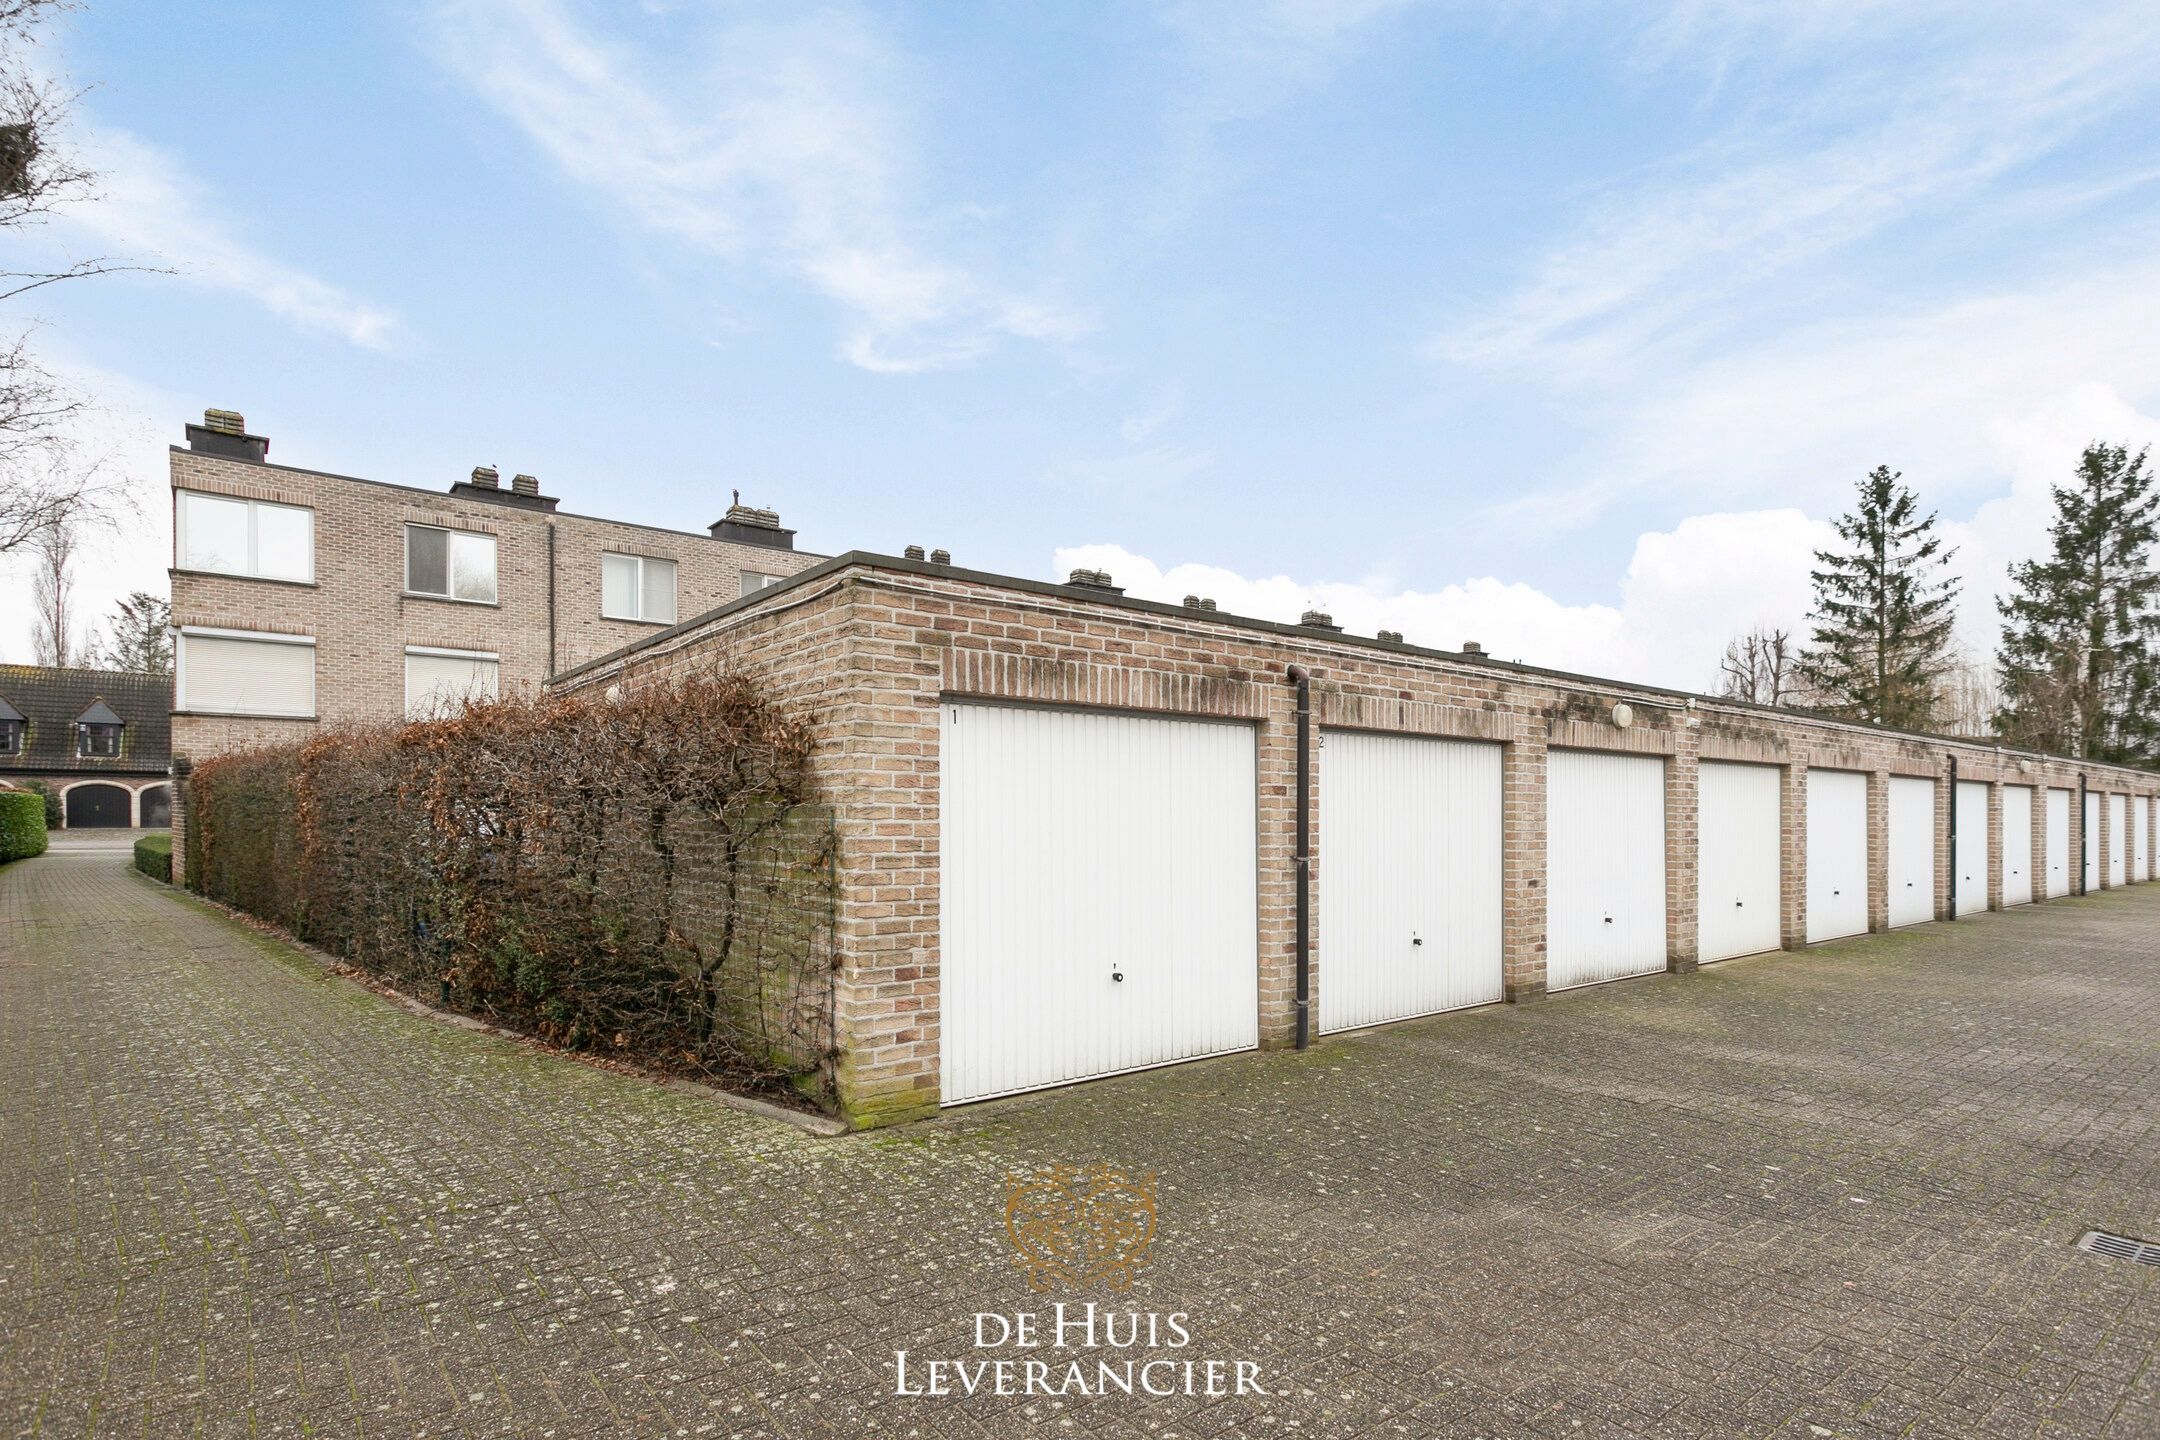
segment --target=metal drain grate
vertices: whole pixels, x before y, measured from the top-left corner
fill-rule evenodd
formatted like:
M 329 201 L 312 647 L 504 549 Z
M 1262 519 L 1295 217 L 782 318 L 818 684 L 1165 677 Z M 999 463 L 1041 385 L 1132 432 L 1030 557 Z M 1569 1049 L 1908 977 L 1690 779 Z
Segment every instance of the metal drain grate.
M 2099 1231 L 2088 1231 L 2078 1240 L 2076 1248 L 2082 1251 L 2150 1266 L 2160 1267 L 2160 1244 Z

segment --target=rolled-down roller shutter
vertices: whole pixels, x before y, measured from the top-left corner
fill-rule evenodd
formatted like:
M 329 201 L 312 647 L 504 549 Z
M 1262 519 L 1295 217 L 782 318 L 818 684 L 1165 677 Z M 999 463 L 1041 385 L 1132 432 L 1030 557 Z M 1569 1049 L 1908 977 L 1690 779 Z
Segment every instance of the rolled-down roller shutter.
M 175 660 L 178 668 L 176 709 L 192 712 L 307 717 L 315 714 L 315 649 L 313 640 L 300 637 L 249 636 L 182 631 Z

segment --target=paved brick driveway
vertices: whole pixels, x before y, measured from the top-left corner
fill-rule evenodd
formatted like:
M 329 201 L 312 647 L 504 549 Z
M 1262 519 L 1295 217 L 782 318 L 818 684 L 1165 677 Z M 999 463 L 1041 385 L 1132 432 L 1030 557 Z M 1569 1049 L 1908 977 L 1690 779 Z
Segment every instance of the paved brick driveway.
M 1290 1436 L 2160 1435 L 2160 1271 L 2074 1253 L 2086 1226 L 2160 1235 L 2160 886 L 1376 1032 L 1297 1056 L 1237 1057 L 969 1111 L 898 1132 L 828 1140 L 407 1014 L 125 872 L 113 855 L 57 853 L 0 871 L 0 1424 L 32 1434 L 613 1434 Z M 1268 1399 L 894 1398 L 892 1355 L 967 1357 L 974 1311 L 1047 1307 L 1013 1266 L 1000 1227 L 1002 1174 L 1055 1159 L 1159 1170 L 1164 1222 L 1149 1270 L 1118 1304 L 1188 1314 L 1195 1354 L 1260 1361 Z

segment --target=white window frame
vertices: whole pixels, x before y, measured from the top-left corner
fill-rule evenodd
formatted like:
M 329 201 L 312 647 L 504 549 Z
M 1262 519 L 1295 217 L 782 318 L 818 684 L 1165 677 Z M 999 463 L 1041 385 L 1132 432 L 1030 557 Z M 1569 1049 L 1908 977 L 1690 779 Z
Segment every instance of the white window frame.
M 603 619 L 652 624 L 675 624 L 679 618 L 681 609 L 680 582 L 680 563 L 671 557 L 651 556 L 633 552 L 602 551 L 603 574 L 601 614 Z M 605 565 L 610 558 L 636 561 L 636 581 L 634 592 L 639 613 L 631 615 L 609 613 L 606 606 Z M 644 582 L 644 569 L 649 562 L 668 565 L 675 573 L 674 596 L 675 617 L 665 620 L 657 620 L 643 614 L 645 593 Z
M 745 569 L 739 572 L 741 581 L 741 595 L 746 597 L 781 583 L 788 576 L 764 572 L 759 572 Z M 750 582 L 754 579 L 759 582 L 753 586 Z
M 179 626 L 174 631 L 181 641 L 174 646 L 174 708 L 176 712 L 289 719 L 316 719 L 319 712 L 319 674 L 312 688 L 316 691 L 316 707 L 303 712 L 253 709 L 231 709 L 196 706 L 189 702 L 186 677 L 186 637 L 193 636 L 215 639 L 231 639 L 303 646 L 312 651 L 316 649 L 316 637 L 274 632 L 261 632 L 213 627 Z
M 76 758 L 90 758 L 103 759 L 118 758 L 121 754 L 124 737 L 125 723 L 112 724 L 101 722 L 77 722 L 77 741 Z M 93 733 L 103 730 L 112 731 L 112 748 L 110 752 L 100 751 L 92 746 Z
M 177 569 L 290 584 L 312 584 L 316 582 L 315 512 L 312 507 L 257 499 L 211 491 L 175 489 L 174 565 Z M 239 570 L 218 569 L 190 563 L 186 532 L 190 496 L 245 505 L 248 515 L 246 568 Z M 306 578 L 262 574 L 259 544 L 258 512 L 265 508 L 292 511 L 306 515 L 308 534 Z
M 415 656 L 473 661 L 485 661 L 496 666 L 496 699 L 501 696 L 501 653 L 441 647 L 408 645 L 403 648 L 402 657 L 406 659 Z M 408 672 L 402 712 L 407 719 L 413 718 L 412 703 Z
M 403 522 L 401 533 L 403 577 L 403 593 L 410 596 L 452 603 L 475 605 L 500 605 L 500 537 L 493 533 L 413 521 Z M 461 597 L 447 591 L 454 589 L 454 562 L 449 553 L 452 542 L 446 540 L 445 571 L 446 592 L 423 591 L 414 587 L 410 569 L 410 533 L 415 530 L 434 530 L 452 537 L 463 535 L 486 540 L 494 549 L 495 563 L 492 568 L 490 597 L 484 600 Z
M 26 747 L 27 720 L 0 719 L 0 757 L 14 757 L 20 755 Z

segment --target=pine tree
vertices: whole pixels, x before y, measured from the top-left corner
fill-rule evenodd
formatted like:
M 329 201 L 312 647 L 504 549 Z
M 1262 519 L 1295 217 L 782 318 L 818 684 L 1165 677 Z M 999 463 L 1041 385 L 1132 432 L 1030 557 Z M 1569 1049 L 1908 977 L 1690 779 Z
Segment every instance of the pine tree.
M 163 675 L 172 673 L 171 610 L 168 601 L 147 592 L 135 592 L 116 604 L 107 636 L 95 652 L 95 663 L 105 668 Z
M 1958 584 L 1942 572 L 1952 555 L 1935 532 L 1936 514 L 1920 516 L 1916 498 L 1898 474 L 1880 465 L 1860 482 L 1858 509 L 1833 522 L 1847 549 L 1816 552 L 1811 644 L 1800 665 L 1801 678 L 1816 692 L 1820 707 L 1836 714 L 1901 728 L 1929 728 L 1936 716 L 1938 684 L 1951 665 L 1950 642 Z
M 2150 563 L 2160 499 L 2147 463 L 2149 452 L 2096 443 L 2085 448 L 2074 484 L 2052 487 L 2056 511 L 2048 556 L 2010 567 L 2011 593 L 1997 602 L 2005 624 L 1997 659 L 2005 702 L 1996 725 L 2014 743 L 2097 760 L 2138 764 L 2160 758 L 2160 716 L 2154 713 L 2160 685 L 2152 644 L 2160 582 Z

